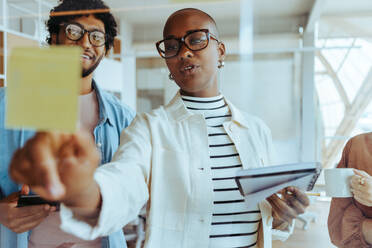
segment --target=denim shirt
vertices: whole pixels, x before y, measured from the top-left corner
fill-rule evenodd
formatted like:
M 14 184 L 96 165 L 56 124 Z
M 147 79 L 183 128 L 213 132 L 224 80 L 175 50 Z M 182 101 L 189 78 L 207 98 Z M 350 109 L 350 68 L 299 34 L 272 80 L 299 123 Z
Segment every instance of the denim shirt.
M 127 106 L 122 104 L 112 95 L 100 89 L 93 79 L 92 85 L 96 92 L 99 108 L 99 122 L 94 131 L 95 142 L 101 153 L 101 165 L 110 162 L 114 153 L 118 148 L 120 141 L 120 135 L 123 129 L 129 126 L 135 115 L 135 112 Z M 34 136 L 35 132 L 31 130 L 15 130 L 5 129 L 5 89 L 0 87 L 0 199 L 5 197 L 14 192 L 19 191 L 20 186 L 13 182 L 8 173 L 8 167 L 13 154 L 16 150 L 23 146 L 27 140 Z M 27 248 L 29 233 L 17 234 L 11 231 L 4 226 L 0 224 L 0 248 Z M 102 239 L 102 248 L 118 248 L 126 247 L 126 242 L 122 231 L 118 231 Z

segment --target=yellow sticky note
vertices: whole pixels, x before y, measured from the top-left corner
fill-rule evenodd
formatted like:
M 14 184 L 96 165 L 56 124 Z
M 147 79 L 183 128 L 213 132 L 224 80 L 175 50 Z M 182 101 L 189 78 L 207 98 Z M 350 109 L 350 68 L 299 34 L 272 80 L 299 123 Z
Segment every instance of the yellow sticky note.
M 6 124 L 7 128 L 29 128 L 41 131 L 55 131 L 74 132 L 77 126 L 78 112 L 78 98 L 81 82 L 81 48 L 75 47 L 30 48 L 13 48 L 8 64 L 7 83 L 7 91 Z

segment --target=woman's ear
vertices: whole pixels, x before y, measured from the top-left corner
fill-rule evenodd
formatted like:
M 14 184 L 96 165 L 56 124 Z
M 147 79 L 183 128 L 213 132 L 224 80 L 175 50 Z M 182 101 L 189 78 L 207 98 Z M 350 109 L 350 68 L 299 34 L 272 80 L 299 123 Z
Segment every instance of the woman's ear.
M 225 59 L 226 53 L 225 46 L 223 42 L 219 42 L 218 45 L 219 60 L 223 61 Z

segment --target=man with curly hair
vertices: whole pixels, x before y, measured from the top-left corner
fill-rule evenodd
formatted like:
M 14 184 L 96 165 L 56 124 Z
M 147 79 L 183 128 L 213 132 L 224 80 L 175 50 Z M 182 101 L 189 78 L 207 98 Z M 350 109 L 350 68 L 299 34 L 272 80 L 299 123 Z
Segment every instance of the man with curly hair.
M 79 99 L 80 109 L 79 128 L 85 131 L 95 143 L 100 152 L 102 165 L 110 161 L 120 142 L 120 134 L 131 122 L 135 114 L 129 107 L 123 105 L 113 96 L 101 90 L 93 78 L 93 72 L 113 45 L 114 39 L 117 34 L 117 24 L 107 5 L 101 0 L 60 0 L 59 5 L 52 9 L 47 24 L 49 35 L 47 42 L 51 45 L 57 45 L 80 46 L 83 51 L 81 58 L 82 71 L 81 82 L 81 87 Z M 29 194 L 29 186 L 19 186 L 11 180 L 8 174 L 8 166 L 14 151 L 23 146 L 29 138 L 34 137 L 34 131 L 28 130 L 5 130 L 4 123 L 5 89 L 0 89 L 0 151 L 0 248 L 14 247 L 27 248 L 40 247 L 44 248 L 67 247 L 127 247 L 122 231 L 114 233 L 109 236 L 90 241 L 85 241 L 63 232 L 60 228 L 60 218 L 55 207 L 46 204 L 16 208 L 20 194 Z

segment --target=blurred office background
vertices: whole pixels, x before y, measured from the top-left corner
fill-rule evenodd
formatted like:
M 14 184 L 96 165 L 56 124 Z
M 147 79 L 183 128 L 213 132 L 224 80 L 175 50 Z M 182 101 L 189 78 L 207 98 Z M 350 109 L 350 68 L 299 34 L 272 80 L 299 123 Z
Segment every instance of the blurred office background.
M 320 161 L 325 169 L 335 167 L 340 158 L 343 146 L 350 137 L 360 133 L 372 131 L 372 28 L 372 0 L 200 0 L 106 0 L 119 22 L 119 36 L 113 49 L 94 74 L 99 84 L 139 112 L 147 111 L 167 103 L 177 91 L 177 86 L 168 79 L 168 71 L 165 64 L 156 51 L 155 42 L 162 39 L 162 28 L 168 16 L 177 9 L 192 7 L 202 9 L 215 18 L 220 32 L 220 39 L 225 43 L 227 50 L 226 64 L 220 73 L 221 92 L 240 108 L 263 119 L 271 128 L 278 156 L 278 163 Z M 57 0 L 0 0 L 0 87 L 6 86 L 6 72 L 7 58 L 15 46 L 45 46 L 45 21 L 48 17 L 50 9 L 57 4 Z M 295 233 L 286 243 L 274 242 L 274 247 L 313 247 L 331 247 L 326 224 L 330 199 L 326 197 L 313 198 L 313 203 L 304 219 L 308 221 L 315 217 L 316 223 L 298 222 Z M 315 190 L 321 192 L 324 188 L 324 181 L 321 177 Z

